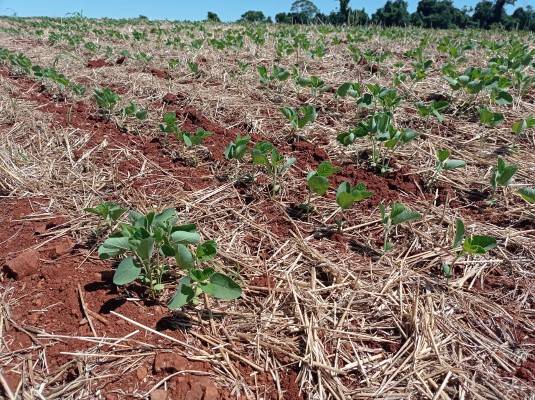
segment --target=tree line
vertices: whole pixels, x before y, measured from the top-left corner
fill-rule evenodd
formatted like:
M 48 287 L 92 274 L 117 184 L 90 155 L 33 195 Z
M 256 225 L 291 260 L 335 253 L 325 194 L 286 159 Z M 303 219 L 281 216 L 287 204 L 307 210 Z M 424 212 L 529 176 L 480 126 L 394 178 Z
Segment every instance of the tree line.
M 472 9 L 465 7 L 461 9 L 455 7 L 452 0 L 420 0 L 414 13 L 408 12 L 408 2 L 404 0 L 387 0 L 384 6 L 380 8 L 370 16 L 362 9 L 352 9 L 349 4 L 351 0 L 339 0 L 339 9 L 328 14 L 323 14 L 311 0 L 295 0 L 289 11 L 276 14 L 275 23 L 296 24 L 310 24 L 361 25 L 372 24 L 389 27 L 394 26 L 413 26 L 442 29 L 453 28 L 480 28 L 484 29 L 497 28 L 528 30 L 535 31 L 535 11 L 532 6 L 518 7 L 510 16 L 505 12 L 505 5 L 514 4 L 516 0 L 482 0 Z M 259 22 L 272 23 L 271 17 L 266 17 L 263 12 L 250 10 L 242 15 L 239 22 Z M 219 22 L 217 14 L 209 11 L 207 20 Z

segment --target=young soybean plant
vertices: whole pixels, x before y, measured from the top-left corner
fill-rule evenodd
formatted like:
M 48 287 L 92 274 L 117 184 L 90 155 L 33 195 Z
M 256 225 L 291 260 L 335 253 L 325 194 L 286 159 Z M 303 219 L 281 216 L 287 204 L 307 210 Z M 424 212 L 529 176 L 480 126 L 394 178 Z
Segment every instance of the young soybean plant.
M 426 118 L 432 116 L 434 116 L 440 124 L 444 121 L 444 117 L 441 112 L 448 108 L 449 104 L 446 100 L 433 100 L 429 105 L 421 102 L 417 104 L 418 111 L 421 116 Z
M 299 129 L 304 128 L 307 124 L 312 123 L 316 120 L 317 115 L 316 110 L 312 105 L 308 105 L 297 108 L 285 107 L 280 109 L 281 113 L 285 116 L 290 123 L 294 132 Z
M 383 204 L 379 204 L 381 215 L 381 220 L 384 226 L 384 244 L 383 249 L 385 253 L 393 248 L 393 244 L 388 240 L 392 227 L 406 222 L 413 221 L 421 219 L 421 215 L 417 212 L 411 210 L 401 203 L 396 202 L 390 207 L 390 211 L 387 213 L 385 208 Z
M 163 123 L 159 125 L 160 129 L 166 136 L 166 142 L 167 140 L 167 135 L 170 133 L 174 135 L 178 140 L 183 141 L 186 147 L 190 147 L 200 145 L 204 139 L 208 137 L 213 135 L 213 133 L 200 128 L 197 129 L 196 133 L 191 133 L 182 131 L 177 124 L 176 112 L 166 112 L 163 117 Z
M 524 130 L 534 128 L 535 126 L 535 116 L 530 116 L 528 117 L 514 122 L 511 129 L 514 134 L 518 135 L 524 131 Z
M 443 171 L 449 171 L 454 169 L 461 168 L 466 166 L 466 162 L 463 160 L 454 159 L 450 159 L 450 154 L 449 150 L 445 149 L 437 150 L 436 157 L 437 161 L 436 162 L 435 170 L 433 175 L 429 181 L 427 186 L 431 186 L 440 176 Z
M 178 308 L 190 302 L 195 302 L 200 294 L 204 293 L 223 300 L 237 299 L 241 294 L 241 288 L 228 276 L 215 272 L 213 268 L 208 267 L 204 268 L 201 264 L 214 258 L 217 252 L 216 243 L 211 240 L 200 243 L 200 237 L 194 224 L 177 225 L 176 209 L 167 209 L 160 213 L 150 212 L 145 215 L 134 211 L 129 214 L 129 223 L 121 224 L 118 230 L 105 240 L 98 250 L 99 257 L 104 260 L 115 257 L 125 256 L 118 266 L 113 277 L 113 283 L 119 286 L 127 285 L 137 280 L 148 287 L 150 296 L 154 297 L 164 289 L 164 277 L 170 275 L 173 268 L 168 263 L 168 259 L 174 258 L 176 264 L 186 275 L 180 279 L 177 292 L 169 304 L 169 308 Z
M 148 113 L 146 109 L 140 109 L 134 102 L 130 101 L 130 103 L 125 107 L 121 110 L 121 115 L 122 113 L 123 118 L 131 117 L 135 117 L 137 119 L 141 121 L 146 119 Z
M 252 161 L 253 165 L 263 166 L 268 174 L 269 174 L 272 180 L 270 190 L 273 195 L 280 191 L 281 187 L 279 180 L 282 175 L 295 163 L 296 159 L 292 157 L 284 158 L 271 142 L 263 141 L 255 145 L 252 151 Z
M 498 187 L 506 187 L 511 183 L 513 176 L 517 173 L 518 166 L 510 164 L 508 166 L 502 158 L 498 157 L 497 167 L 493 169 L 492 176 L 491 174 L 490 184 L 494 193 Z
M 101 113 L 108 118 L 110 118 L 115 107 L 120 100 L 120 98 L 114 91 L 109 88 L 105 88 L 101 89 L 94 89 L 94 96 L 98 106 Z
M 373 196 L 373 192 L 367 190 L 365 184 L 361 182 L 356 185 L 352 187 L 350 183 L 346 182 L 342 182 L 339 186 L 336 193 L 336 201 L 338 205 L 341 209 L 342 213 L 346 210 L 351 208 L 354 203 L 362 201 Z M 343 221 L 343 219 L 336 221 L 338 227 L 338 231 L 341 232 Z
M 110 227 L 119 220 L 118 219 L 128 210 L 121 207 L 115 203 L 106 201 L 94 207 L 89 208 L 85 208 L 84 211 L 94 214 L 98 216 L 106 222 Z
M 177 124 L 176 112 L 166 112 L 163 117 L 163 123 L 159 124 L 160 130 L 164 133 L 165 137 L 165 142 L 167 145 L 168 139 L 168 135 L 171 134 L 178 138 L 180 130 Z
M 469 255 L 482 255 L 497 246 L 497 243 L 495 239 L 491 237 L 482 235 L 471 235 L 468 239 L 465 235 L 465 229 L 464 222 L 460 219 L 456 219 L 456 224 L 455 222 L 456 229 L 452 247 L 454 252 L 456 252 L 456 256 L 451 264 L 445 263 L 443 266 L 443 272 L 447 279 L 453 277 L 453 268 L 455 264 L 461 257 Z
M 204 139 L 213 135 L 213 132 L 207 131 L 202 128 L 198 128 L 195 133 L 181 132 L 180 135 L 187 148 L 202 144 Z
M 328 178 L 334 174 L 338 173 L 340 170 L 340 168 L 333 166 L 330 161 L 324 161 L 320 163 L 315 171 L 312 171 L 307 174 L 307 185 L 309 189 L 309 193 L 307 203 L 302 205 L 302 207 L 305 211 L 309 212 L 313 210 L 313 206 L 311 204 L 311 200 L 312 192 L 319 196 L 324 196 L 329 188 L 329 182 Z
M 490 127 L 494 127 L 500 124 L 504 121 L 504 117 L 502 113 L 494 112 L 493 111 L 488 109 L 489 108 L 480 108 L 479 110 L 480 122 L 485 125 Z
M 249 135 L 243 136 L 238 134 L 235 140 L 229 143 L 225 149 L 224 153 L 226 160 L 234 159 L 238 161 L 241 161 L 246 153 L 248 144 L 250 143 L 251 138 Z

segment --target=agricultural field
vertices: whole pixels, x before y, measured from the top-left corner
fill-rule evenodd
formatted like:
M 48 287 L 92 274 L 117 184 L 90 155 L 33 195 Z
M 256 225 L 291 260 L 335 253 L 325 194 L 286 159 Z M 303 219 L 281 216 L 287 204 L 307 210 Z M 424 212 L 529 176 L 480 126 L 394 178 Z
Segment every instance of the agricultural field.
M 535 112 L 534 37 L 533 33 L 470 30 L 446 31 L 400 28 L 180 23 L 134 20 L 94 20 L 77 16 L 61 19 L 0 18 L 0 394 L 9 399 L 349 399 L 530 399 L 535 394 Z

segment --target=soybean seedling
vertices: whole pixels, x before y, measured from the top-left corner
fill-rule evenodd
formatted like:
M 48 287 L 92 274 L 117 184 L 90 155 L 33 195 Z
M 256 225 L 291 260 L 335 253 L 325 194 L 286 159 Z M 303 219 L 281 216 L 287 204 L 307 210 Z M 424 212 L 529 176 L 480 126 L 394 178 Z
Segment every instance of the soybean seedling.
M 266 85 L 276 80 L 281 82 L 287 80 L 290 76 L 290 72 L 282 67 L 273 66 L 272 74 L 270 76 L 267 69 L 265 66 L 258 66 L 257 69 L 260 79 L 260 84 Z
M 316 120 L 317 115 L 316 110 L 313 106 L 309 105 L 296 108 L 288 107 L 284 107 L 280 109 L 281 113 L 285 116 L 290 123 L 292 127 L 292 133 L 294 133 L 299 129 L 304 128 L 307 124 L 312 123 Z
M 504 117 L 502 113 L 494 112 L 490 110 L 487 108 L 480 108 L 479 110 L 480 122 L 485 125 L 489 127 L 494 127 L 500 124 L 504 121 Z
M 94 97 L 99 108 L 99 112 L 107 118 L 109 119 L 111 117 L 113 110 L 117 104 L 120 100 L 120 98 L 114 91 L 109 88 L 102 89 L 94 89 Z
M 379 206 L 381 214 L 381 220 L 384 226 L 384 242 L 383 251 L 386 252 L 393 248 L 393 244 L 389 240 L 389 238 L 392 227 L 406 222 L 413 221 L 421 219 L 421 215 L 417 212 L 411 210 L 401 203 L 393 203 L 388 214 L 383 204 L 380 204 Z
M 339 207 L 341 208 L 343 217 L 339 220 L 336 221 L 337 226 L 340 233 L 341 231 L 343 222 L 345 218 L 343 214 L 345 210 L 350 209 L 354 203 L 362 201 L 373 196 L 373 192 L 367 190 L 365 184 L 361 182 L 356 185 L 353 188 L 350 183 L 346 182 L 342 182 L 339 186 L 336 193 L 336 201 Z
M 418 103 L 417 106 L 418 111 L 421 116 L 426 118 L 432 116 L 434 116 L 440 124 L 444 121 L 444 117 L 441 112 L 448 108 L 449 104 L 446 100 L 433 100 L 428 106 L 424 103 Z
M 313 209 L 311 202 L 311 197 L 313 193 L 319 196 L 324 196 L 329 188 L 329 182 L 328 178 L 334 174 L 338 173 L 340 170 L 340 168 L 333 166 L 330 161 L 324 161 L 320 163 L 315 171 L 312 171 L 307 174 L 307 185 L 309 190 L 307 203 L 301 204 L 300 208 L 304 210 L 307 213 L 311 212 Z
M 335 93 L 337 97 L 346 98 L 344 97 L 349 96 L 355 99 L 356 99 L 361 96 L 362 92 L 362 88 L 360 83 L 356 82 L 346 82 L 341 85 L 338 88 Z
M 248 145 L 251 139 L 250 135 L 242 136 L 238 134 L 235 140 L 230 142 L 225 149 L 224 153 L 226 160 L 234 159 L 238 161 L 241 161 L 246 153 Z
M 234 300 L 241 296 L 242 290 L 240 286 L 232 279 L 227 275 L 217 272 L 211 267 L 203 267 L 203 264 L 215 258 L 217 254 L 217 246 L 215 241 L 211 240 L 204 242 L 196 247 L 193 252 L 187 245 L 178 243 L 175 249 L 175 258 L 177 265 L 186 270 L 187 274 L 180 279 L 177 286 L 175 294 L 168 304 L 169 309 L 178 309 L 190 303 L 198 304 L 200 295 L 203 294 L 222 300 Z
M 271 142 L 263 141 L 255 145 L 252 151 L 252 161 L 253 165 L 263 166 L 268 174 L 271 178 L 270 193 L 275 194 L 279 192 L 281 188 L 280 181 L 280 177 L 295 163 L 296 159 L 292 157 L 283 157 Z
M 463 256 L 476 255 L 482 255 L 497 246 L 496 239 L 488 236 L 480 235 L 471 235 L 468 239 L 465 235 L 465 227 L 463 221 L 460 219 L 456 219 L 455 228 L 455 234 L 452 246 L 453 250 L 456 254 L 452 264 L 446 263 L 443 266 L 443 272 L 447 279 L 453 277 L 453 269 L 456 262 Z
M 173 310 L 191 302 L 195 303 L 201 293 L 225 300 L 237 299 L 241 294 L 241 288 L 229 277 L 209 267 L 203 268 L 201 264 L 213 259 L 217 253 L 217 244 L 211 240 L 202 242 L 194 224 L 177 225 L 176 209 L 167 209 L 160 213 L 151 212 L 144 214 L 132 211 L 129 215 L 129 223 L 121 224 L 118 230 L 107 238 L 98 249 L 99 257 L 104 260 L 116 257 L 123 257 L 114 273 L 113 280 L 114 285 L 123 286 L 138 281 L 148 288 L 150 297 L 154 298 L 165 289 L 164 278 L 177 273 L 167 260 L 173 258 L 177 267 L 187 274 L 179 280 L 176 294 L 168 305 Z
M 212 136 L 214 134 L 201 128 L 198 128 L 195 133 L 182 132 L 176 137 L 182 139 L 187 148 L 199 145 L 208 137 Z
M 135 117 L 137 119 L 141 121 L 146 119 L 148 113 L 146 109 L 140 109 L 134 102 L 130 101 L 130 103 L 125 107 L 121 110 L 121 115 L 122 113 L 123 118 L 131 117 Z
M 491 176 L 490 183 L 493 193 L 495 193 L 498 187 L 506 188 L 512 182 L 513 176 L 517 173 L 518 166 L 510 164 L 508 166 L 502 158 L 498 157 L 497 166 L 493 170 Z
M 338 142 L 345 146 L 351 145 L 356 139 L 366 137 L 370 140 L 371 146 L 371 166 L 380 170 L 381 173 L 387 173 L 390 169 L 388 162 L 388 157 L 382 154 L 378 144 L 382 142 L 387 150 L 393 152 L 395 148 L 402 144 L 405 144 L 417 138 L 417 133 L 410 129 L 397 129 L 393 123 L 393 116 L 391 112 L 377 112 L 364 121 L 362 121 L 354 128 L 336 135 Z
M 236 176 L 239 169 L 239 163 L 245 155 L 247 151 L 248 145 L 251 139 L 250 135 L 242 136 L 238 134 L 235 140 L 230 142 L 225 149 L 224 155 L 227 160 L 236 160 L 235 168 L 235 174 Z
M 168 134 L 173 134 L 177 139 L 181 129 L 178 128 L 176 114 L 175 112 L 166 112 L 163 117 L 163 123 L 159 124 L 160 129 L 164 134 L 165 140 L 165 144 L 169 143 L 168 142 Z
M 466 162 L 463 160 L 454 159 L 450 159 L 450 154 L 449 150 L 445 149 L 437 150 L 436 157 L 436 161 L 435 170 L 433 175 L 428 182 L 427 186 L 430 187 L 440 176 L 443 171 L 449 171 L 454 169 L 461 168 L 466 166 Z
M 514 122 L 511 129 L 513 133 L 517 135 L 523 132 L 524 130 L 534 128 L 535 126 L 535 116 L 531 116 L 524 119 L 519 120 L 515 122 Z
M 86 208 L 85 207 L 84 211 L 94 214 L 98 216 L 102 219 L 111 227 L 127 210 L 121 207 L 113 202 L 106 201 L 94 207 Z

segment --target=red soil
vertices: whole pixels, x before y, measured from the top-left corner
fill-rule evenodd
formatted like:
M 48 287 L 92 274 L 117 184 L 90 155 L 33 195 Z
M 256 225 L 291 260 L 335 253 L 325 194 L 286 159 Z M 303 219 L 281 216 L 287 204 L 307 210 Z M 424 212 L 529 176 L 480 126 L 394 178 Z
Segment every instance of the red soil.
M 53 240 L 38 248 L 46 239 L 43 234 L 51 234 L 57 226 L 69 222 L 61 217 L 27 218 L 31 213 L 41 213 L 49 201 L 36 199 L 0 199 L 3 211 L 0 222 L 4 228 L 0 232 L 0 265 L 16 289 L 15 296 L 17 300 L 11 311 L 10 319 L 18 324 L 9 328 L 4 336 L 12 352 L 30 347 L 35 339 L 38 345 L 47 345 L 47 365 L 51 372 L 58 370 L 74 357 L 61 352 L 82 352 L 90 348 L 89 342 L 65 339 L 59 341 L 33 337 L 22 330 L 69 336 L 93 336 L 80 302 L 79 285 L 98 336 L 121 337 L 132 332 L 136 328 L 109 311 L 115 311 L 144 325 L 160 331 L 179 340 L 185 340 L 185 334 L 173 327 L 181 322 L 178 318 L 173 318 L 165 306 L 125 300 L 132 296 L 112 284 L 109 264 L 90 254 L 90 244 L 74 242 L 67 238 Z M 146 357 L 140 367 L 104 381 L 99 386 L 106 394 L 120 388 L 128 393 L 148 390 L 158 381 L 171 373 L 182 370 L 213 371 L 209 363 L 191 361 L 180 355 L 180 346 L 156 335 L 143 332 L 134 338 L 154 345 L 154 356 Z M 209 400 L 233 398 L 225 389 L 218 387 L 211 377 L 187 374 L 170 379 L 167 387 L 169 399 L 202 399 Z M 9 266 L 9 260 L 29 254 L 36 256 L 33 269 L 25 271 L 25 275 L 14 275 Z M 282 373 L 283 387 L 289 399 L 301 399 L 294 372 Z M 260 374 L 270 398 L 276 399 L 276 389 L 269 376 Z M 20 377 L 8 373 L 7 378 L 14 391 Z M 125 398 L 109 394 L 106 399 Z M 204 327 L 194 328 L 202 333 Z M 9 370 L 9 364 L 3 371 Z
M 97 59 L 89 60 L 86 65 L 88 69 L 89 68 L 94 69 L 103 67 L 108 66 L 110 66 L 111 65 L 107 63 L 105 59 L 99 58 L 101 59 Z
M 168 71 L 155 68 L 150 68 L 150 73 L 154 76 L 161 79 L 170 79 L 171 77 L 171 76 Z
M 12 318 L 19 326 L 37 328 L 47 333 L 92 336 L 80 303 L 78 283 L 89 309 L 101 317 L 92 319 L 100 336 L 121 337 L 135 330 L 130 324 L 110 313 L 113 310 L 154 329 L 166 330 L 166 334 L 181 340 L 188 334 L 172 328 L 177 322 L 164 306 L 126 300 L 127 293 L 116 288 L 111 282 L 111 265 L 101 261 L 91 253 L 92 245 L 85 243 L 76 243 L 68 238 L 54 240 L 35 250 L 27 250 L 46 240 L 39 235 L 53 232 L 55 227 L 68 222 L 60 216 L 42 220 L 24 220 L 24 216 L 37 212 L 48 202 L 37 200 L 8 200 L 0 198 L 3 213 L 0 217 L 0 222 L 4 228 L 0 233 L 0 266 L 15 287 L 18 301 L 12 311 Z M 8 71 L 0 68 L 0 74 L 8 78 L 21 89 L 18 96 L 40 103 L 39 110 L 53 114 L 55 126 L 74 127 L 92 133 L 86 147 L 74 155 L 80 158 L 84 151 L 92 148 L 106 140 L 110 147 L 128 148 L 131 152 L 138 152 L 155 164 L 184 183 L 182 190 L 197 190 L 217 183 L 207 162 L 193 168 L 182 161 L 168 156 L 172 151 L 183 152 L 182 146 L 171 136 L 167 145 L 160 135 L 151 139 L 121 132 L 115 124 L 98 118 L 96 111 L 89 104 L 82 102 L 71 104 L 54 102 L 50 94 L 38 92 L 36 83 L 24 77 L 12 77 Z M 343 164 L 341 173 L 330 179 L 333 187 L 346 179 L 353 184 L 363 181 L 374 194 L 372 198 L 355 206 L 354 213 L 375 207 L 381 201 L 389 202 L 399 200 L 408 202 L 426 197 L 420 190 L 422 184 L 418 178 L 403 170 L 384 176 L 380 176 L 351 164 Z M 119 388 L 129 392 L 137 388 L 148 390 L 156 382 L 169 374 L 171 369 L 188 368 L 210 372 L 211 365 L 176 357 L 160 364 L 168 355 L 159 355 L 174 345 L 169 341 L 153 334 L 147 334 L 143 339 L 156 347 L 154 356 L 147 357 L 139 368 L 102 383 L 103 392 L 110 392 Z M 209 153 L 208 160 L 227 166 L 223 153 L 225 147 L 241 130 L 224 128 L 193 108 L 175 109 L 183 130 L 194 133 L 199 127 L 215 134 L 204 141 Z M 232 398 L 225 390 L 216 386 L 211 377 L 185 375 L 176 377 L 168 382 L 171 399 L 201 399 Z M 261 198 L 256 200 L 253 209 L 258 213 L 257 220 L 268 223 L 272 234 L 285 238 L 295 227 L 285 216 L 285 212 L 274 202 Z M 319 143 L 302 142 L 277 144 L 284 153 L 298 158 L 297 166 L 306 172 L 329 157 Z M 89 346 L 86 342 L 66 340 L 57 342 L 47 348 L 47 362 L 52 372 L 73 357 L 60 352 L 82 351 Z M 286 400 L 302 399 L 296 380 L 296 372 L 289 369 L 280 373 Z M 13 339 L 12 350 L 27 348 L 33 341 L 28 335 L 12 326 L 6 334 Z M 138 175 L 143 162 L 140 156 L 121 162 L 117 167 L 120 173 L 126 175 Z M 277 399 L 277 391 L 268 373 L 257 375 L 258 382 L 265 384 L 268 398 Z M 533 373 L 533 362 L 526 362 L 517 370 L 517 376 L 529 380 Z M 252 282 L 252 286 L 272 288 L 271 277 L 262 276 Z M 109 165 L 112 158 L 105 148 L 97 161 L 100 165 Z M 134 183 L 137 187 L 142 187 L 153 178 L 144 174 Z M 304 178 L 298 188 L 291 188 L 292 194 L 303 193 L 306 184 Z M 166 104 L 177 104 L 175 98 L 170 96 Z M 150 190 L 158 191 L 167 189 L 154 186 Z M 253 142 L 262 139 L 253 135 Z M 52 343 L 46 339 L 39 339 L 44 343 Z M 241 354 L 252 359 L 251 354 Z M 240 370 L 249 368 L 239 365 Z M 9 383 L 15 379 L 8 376 Z
M 80 303 L 79 284 L 98 336 L 123 337 L 135 330 L 132 325 L 109 312 L 113 310 L 153 329 L 166 330 L 166 334 L 181 340 L 185 338 L 183 333 L 171 327 L 177 323 L 170 315 L 165 306 L 125 300 L 129 293 L 117 289 L 111 282 L 110 263 L 101 262 L 92 252 L 92 244 L 75 242 L 67 237 L 47 242 L 43 247 L 34 248 L 46 240 L 41 234 L 51 234 L 57 225 L 69 223 L 61 216 L 40 220 L 24 220 L 32 212 L 40 213 L 48 201 L 33 200 L 0 199 L 3 212 L 0 222 L 4 228 L 0 234 L 0 267 L 15 289 L 16 304 L 11 311 L 11 318 L 18 326 L 11 326 L 4 337 L 12 341 L 10 350 L 26 349 L 35 339 L 22 330 L 36 331 L 73 336 L 92 336 L 91 331 Z M 194 168 L 175 165 L 164 153 L 160 140 L 149 140 L 120 132 L 114 124 L 99 119 L 86 103 L 80 102 L 72 104 L 54 102 L 48 93 L 39 93 L 31 80 L 23 77 L 12 78 L 9 73 L 0 69 L 1 74 L 9 78 L 21 89 L 19 96 L 40 103 L 40 110 L 54 115 L 54 126 L 68 126 L 80 128 L 93 134 L 85 149 L 90 149 L 104 140 L 113 145 L 138 151 L 169 173 L 180 176 L 196 189 L 210 183 L 200 179 L 198 175 L 210 176 L 207 165 Z M 111 393 L 119 388 L 129 394 L 135 390 L 148 390 L 158 381 L 169 374 L 169 368 L 158 368 L 153 357 L 146 357 L 140 367 L 99 383 L 102 392 Z M 233 398 L 223 389 L 218 387 L 211 377 L 200 377 L 188 374 L 171 379 L 168 383 L 169 398 L 184 399 L 216 399 Z M 199 126 L 216 134 L 206 141 L 206 145 L 217 160 L 222 160 L 222 152 L 227 142 L 235 137 L 237 131 L 223 129 L 191 108 L 176 113 L 184 120 L 183 129 L 194 132 Z M 89 342 L 65 339 L 58 341 L 39 338 L 37 344 L 47 346 L 47 364 L 50 371 L 56 371 L 74 357 L 61 352 L 78 352 L 90 348 Z M 301 399 L 295 373 L 279 371 L 287 399 Z M 165 350 L 173 348 L 173 343 L 156 335 L 143 333 L 143 340 L 155 346 L 156 357 Z M 267 398 L 277 399 L 277 390 L 269 374 L 256 375 L 266 389 Z M 138 173 L 141 162 L 132 160 L 119 167 L 119 171 L 127 175 L 133 167 Z M 188 368 L 210 372 L 212 367 L 206 363 L 189 363 Z M 6 378 L 14 391 L 21 377 L 6 372 Z M 97 162 L 107 165 L 111 157 L 102 156 Z M 76 377 L 77 371 L 72 369 L 69 380 Z M 144 176 L 139 182 L 149 181 L 152 177 Z M 109 393 L 106 399 L 119 398 Z M 131 290 L 139 291 L 135 286 Z

